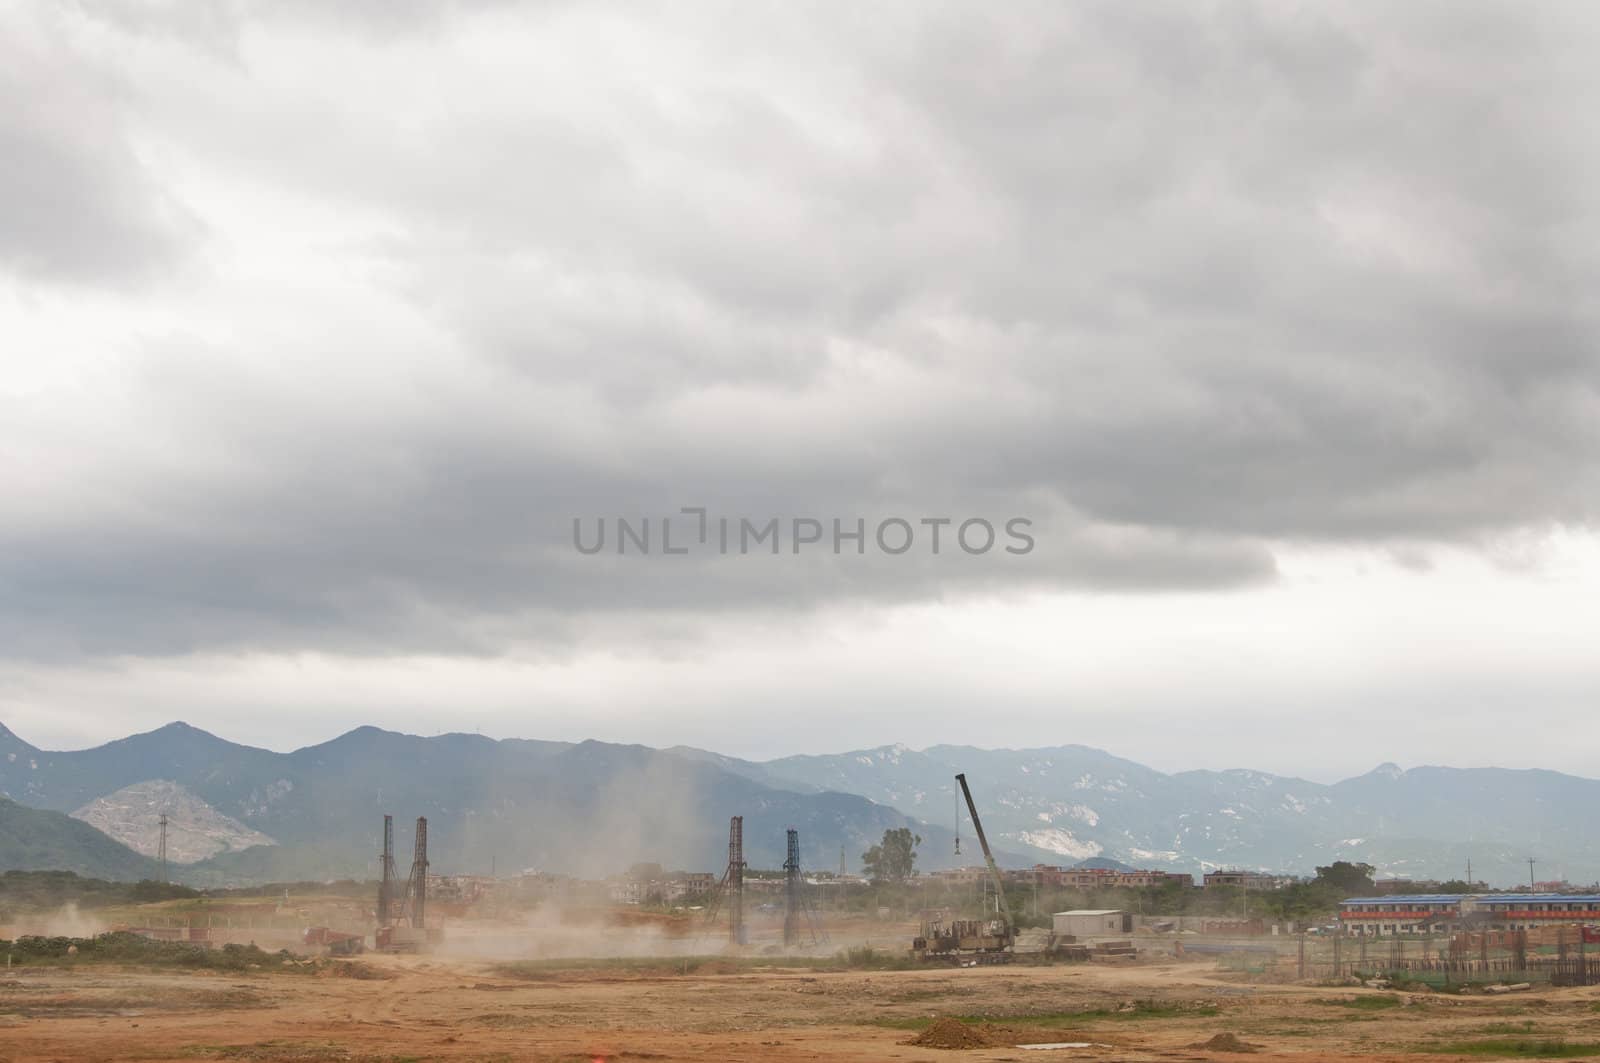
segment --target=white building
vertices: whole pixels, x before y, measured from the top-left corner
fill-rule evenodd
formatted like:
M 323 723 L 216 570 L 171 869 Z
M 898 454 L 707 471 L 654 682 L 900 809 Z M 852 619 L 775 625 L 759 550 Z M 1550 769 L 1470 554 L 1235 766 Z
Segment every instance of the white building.
M 1133 930 L 1131 913 L 1116 909 L 1085 909 L 1054 913 L 1052 919 L 1052 931 L 1058 935 L 1069 935 L 1079 938 L 1112 935 L 1130 934 Z

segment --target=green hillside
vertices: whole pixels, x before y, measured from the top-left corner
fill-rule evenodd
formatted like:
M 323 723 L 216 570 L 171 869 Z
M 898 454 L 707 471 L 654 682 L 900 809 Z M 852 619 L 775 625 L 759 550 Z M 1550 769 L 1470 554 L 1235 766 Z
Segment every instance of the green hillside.
M 61 870 L 104 879 L 131 881 L 158 878 L 160 870 L 158 862 L 129 849 L 94 828 L 63 813 L 30 808 L 0 796 L 0 870 Z

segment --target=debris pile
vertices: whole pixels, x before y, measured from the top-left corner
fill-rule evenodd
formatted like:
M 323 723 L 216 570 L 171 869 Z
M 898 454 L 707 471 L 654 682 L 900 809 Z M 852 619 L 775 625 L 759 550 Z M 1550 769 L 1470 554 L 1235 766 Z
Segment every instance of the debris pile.
M 975 1049 L 995 1046 L 995 1042 L 982 1031 L 951 1018 L 939 1018 L 928 1029 L 906 1043 L 915 1046 L 945 1049 Z
M 1259 1046 L 1243 1041 L 1231 1032 L 1218 1033 L 1206 1041 L 1194 1043 L 1188 1047 L 1214 1051 L 1238 1053 L 1251 1053 L 1257 1051 Z

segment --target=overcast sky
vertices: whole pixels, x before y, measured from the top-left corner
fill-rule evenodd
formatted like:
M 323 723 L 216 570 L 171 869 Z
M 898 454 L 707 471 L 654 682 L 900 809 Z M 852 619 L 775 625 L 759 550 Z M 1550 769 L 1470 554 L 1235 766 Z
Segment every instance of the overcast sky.
M 888 744 L 1096 745 L 1162 769 L 1247 766 L 1328 781 L 1384 761 L 1548 767 L 1600 775 L 1600 355 L 1596 342 L 1600 260 L 1600 8 L 1578 3 L 810 4 L 0 2 L 0 722 L 44 748 L 85 746 L 181 718 L 234 740 L 290 749 L 368 722 L 407 731 L 691 744 L 757 757 Z M 779 554 L 702 546 L 686 507 L 781 528 Z M 652 552 L 616 555 L 616 518 L 653 522 Z M 970 555 L 949 538 L 969 518 L 1000 529 L 993 549 Z M 918 538 L 904 554 L 882 549 L 873 529 L 899 516 Z M 573 544 L 605 518 L 612 539 L 593 556 Z M 823 541 L 793 552 L 794 520 L 816 521 Z M 832 521 L 867 534 L 833 554 Z M 660 551 L 667 516 L 687 555 Z M 1032 549 L 1004 534 L 1009 519 L 1024 518 Z

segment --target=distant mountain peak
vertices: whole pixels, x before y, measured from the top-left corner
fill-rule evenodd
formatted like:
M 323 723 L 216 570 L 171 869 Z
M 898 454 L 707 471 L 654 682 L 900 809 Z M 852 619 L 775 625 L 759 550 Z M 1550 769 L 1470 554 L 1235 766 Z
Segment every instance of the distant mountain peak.
M 174 720 L 146 733 L 150 735 L 169 736 L 186 736 L 212 738 L 218 737 L 183 720 Z
M 153 740 L 168 742 L 182 742 L 190 745 L 201 743 L 209 745 L 230 746 L 234 744 L 212 733 L 192 725 L 184 721 L 179 720 L 170 722 L 150 731 L 135 734 L 117 741 L 124 742 L 133 742 Z
M 1404 770 L 1392 762 L 1384 762 L 1369 772 L 1369 776 L 1392 779 L 1398 779 L 1405 774 Z
M 10 748 L 14 752 L 19 751 L 36 752 L 35 748 L 18 736 L 3 724 L 0 724 L 0 748 Z
M 400 732 L 393 731 L 368 724 L 356 727 L 338 736 L 330 741 L 342 741 L 369 740 L 390 737 L 413 737 Z

